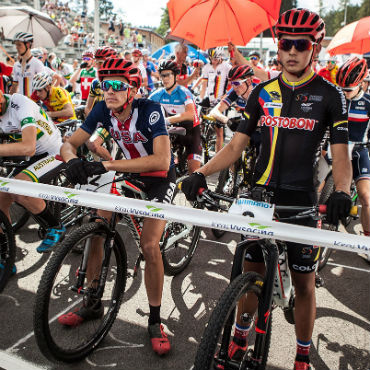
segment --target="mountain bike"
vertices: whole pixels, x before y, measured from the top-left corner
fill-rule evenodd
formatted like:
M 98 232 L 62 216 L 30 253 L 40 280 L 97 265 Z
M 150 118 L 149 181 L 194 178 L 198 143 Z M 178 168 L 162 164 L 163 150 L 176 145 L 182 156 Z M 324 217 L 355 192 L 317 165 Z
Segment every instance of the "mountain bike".
M 265 370 L 270 344 L 272 321 L 272 311 L 277 307 L 281 307 L 288 322 L 294 325 L 294 299 L 295 295 L 288 266 L 286 242 L 269 239 L 259 239 L 255 237 L 247 237 L 237 245 L 233 261 L 230 284 L 222 294 L 214 310 L 204 331 L 195 359 L 194 370 L 223 369 Z M 251 323 L 255 322 L 255 330 L 250 330 L 248 341 L 248 348 L 240 362 L 233 361 L 228 358 L 228 348 L 232 338 L 232 330 L 235 323 L 235 317 L 239 300 L 243 297 L 250 295 L 257 296 L 258 308 L 256 315 L 243 314 L 243 319 Z M 248 247 L 251 242 L 256 242 L 261 246 L 265 260 L 266 272 L 264 277 L 254 272 L 243 272 L 243 264 Z M 291 212 L 292 216 L 278 219 L 283 222 L 305 218 L 321 219 L 321 212 L 325 212 L 325 206 L 302 207 L 294 206 L 275 206 L 275 214 L 277 218 L 280 212 Z M 204 202 L 206 207 L 217 205 L 218 195 L 207 190 L 203 192 L 199 200 Z M 264 190 L 258 201 L 264 202 L 269 201 L 271 195 Z
M 142 215 L 133 216 L 118 210 L 113 213 L 110 221 L 94 216 L 90 222 L 81 226 L 70 233 L 56 249 L 49 260 L 40 281 L 36 296 L 34 311 L 34 326 L 36 341 L 42 353 L 49 359 L 70 362 L 81 360 L 89 354 L 104 338 L 113 324 L 119 309 L 125 288 L 127 275 L 127 260 L 125 244 L 117 229 L 117 221 L 122 217 L 121 221 L 127 226 L 132 239 L 139 249 L 139 254 L 134 267 L 134 276 L 136 276 L 143 257 L 139 244 L 143 218 Z M 199 242 L 201 228 L 177 222 L 168 222 L 165 229 L 160 244 L 165 272 L 171 275 L 179 274 L 189 263 Z M 93 299 L 101 299 L 105 311 L 101 318 L 85 322 L 75 328 L 64 328 L 56 319 L 62 314 L 71 310 L 81 304 L 82 300 L 92 298 L 86 276 L 88 263 L 92 242 L 98 238 L 103 241 L 103 258 L 96 282 L 97 287 L 94 291 Z M 141 199 L 147 198 L 142 190 L 140 181 L 127 174 L 117 177 L 114 181 L 103 179 L 104 175 L 94 177 L 90 183 L 95 182 L 97 189 L 106 186 L 110 187 L 113 182 L 119 185 L 123 196 Z M 82 246 L 82 253 L 76 254 L 73 249 L 77 246 Z M 176 192 L 181 197 L 183 193 Z M 175 202 L 181 201 L 175 197 Z

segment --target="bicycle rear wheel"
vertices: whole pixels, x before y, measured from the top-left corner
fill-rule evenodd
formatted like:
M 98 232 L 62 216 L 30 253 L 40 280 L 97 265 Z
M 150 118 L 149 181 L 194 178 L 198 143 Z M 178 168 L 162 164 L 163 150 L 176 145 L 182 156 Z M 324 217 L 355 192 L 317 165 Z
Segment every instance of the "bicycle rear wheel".
M 260 300 L 262 289 L 262 277 L 258 274 L 253 272 L 249 272 L 238 276 L 233 280 L 223 293 L 211 315 L 207 327 L 206 327 L 195 358 L 194 370 L 223 369 L 250 369 L 251 359 L 253 351 L 255 338 L 255 331 L 251 328 L 248 339 L 248 349 L 244 355 L 243 359 L 239 362 L 231 360 L 227 357 L 227 349 L 232 339 L 231 335 L 235 322 L 235 318 L 238 302 L 242 297 L 254 294 Z M 256 367 L 252 369 L 265 370 L 270 343 L 272 317 L 270 314 L 266 334 L 264 338 L 262 362 Z
M 42 353 L 50 360 L 59 360 L 67 362 L 72 362 L 80 360 L 87 356 L 103 339 L 113 324 L 119 309 L 126 283 L 127 269 L 127 259 L 126 252 L 123 242 L 117 232 L 114 237 L 111 256 L 107 268 L 98 267 L 98 276 L 99 283 L 105 279 L 104 291 L 101 300 L 104 310 L 103 315 L 99 318 L 87 321 L 77 326 L 64 326 L 57 321 L 60 315 L 73 311 L 81 305 L 85 293 L 90 286 L 85 277 L 80 271 L 86 271 L 83 267 L 89 259 L 89 255 L 87 245 L 98 238 L 105 242 L 108 236 L 108 232 L 106 226 L 98 222 L 94 222 L 83 225 L 70 234 L 66 238 L 52 255 L 42 275 L 36 296 L 34 311 L 34 330 L 37 343 Z M 83 244 L 87 253 L 79 254 L 73 252 L 74 247 Z
M 15 263 L 16 247 L 13 229 L 8 219 L 4 213 L 0 210 L 0 230 L 4 236 L 0 240 L 0 292 L 2 292 L 6 285 L 11 275 L 14 264 Z
M 169 222 L 166 226 L 161 247 L 163 261 L 165 273 L 170 276 L 174 276 L 180 273 L 187 267 L 191 260 L 199 243 L 201 228 L 190 224 L 186 224 L 178 222 Z M 185 195 L 179 191 L 177 185 L 176 187 L 173 204 L 184 206 L 192 206 L 186 199 Z M 182 180 L 180 178 L 177 183 Z

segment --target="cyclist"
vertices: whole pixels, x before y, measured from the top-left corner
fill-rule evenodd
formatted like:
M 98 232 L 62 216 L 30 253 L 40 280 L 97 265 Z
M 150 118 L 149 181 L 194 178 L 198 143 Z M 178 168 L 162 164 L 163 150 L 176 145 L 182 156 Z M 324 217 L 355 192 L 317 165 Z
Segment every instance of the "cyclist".
M 68 119 L 76 119 L 74 108 L 70 95 L 64 88 L 51 85 L 53 82 L 52 78 L 48 72 L 41 72 L 43 73 L 36 74 L 33 79 L 33 92 L 31 96 L 31 99 L 36 102 L 40 102 L 46 109 L 47 115 L 53 119 L 57 124 Z
M 52 69 L 44 65 L 44 71 L 48 73 L 51 77 L 52 75 L 53 83 L 51 83 L 55 86 L 62 86 L 64 85 L 62 77 L 55 71 Z M 42 50 L 37 48 L 32 48 L 31 51 L 32 56 L 42 61 L 43 57 L 43 52 Z
M 16 142 L 0 144 L 0 156 L 32 156 L 30 163 L 27 168 L 21 169 L 15 173 L 14 177 L 19 180 L 46 183 L 50 182 L 60 171 L 65 165 L 55 157 L 59 152 L 62 142 L 61 134 L 55 125 L 38 105 L 28 98 L 20 94 L 7 95 L 0 92 L 0 127 L 3 132 L 10 135 Z M 31 212 L 38 223 L 47 229 L 46 237 L 37 248 L 38 253 L 49 252 L 63 236 L 65 229 L 54 216 L 47 206 L 45 200 L 1 192 L 0 197 L 0 208 L 10 220 L 9 208 L 14 201 L 18 202 Z
M 161 107 L 158 103 L 145 99 L 133 99 L 141 84 L 141 77 L 138 69 L 124 59 L 107 59 L 98 73 L 104 95 L 104 101 L 97 103 L 82 126 L 71 137 L 69 141 L 63 144 L 61 151 L 63 157 L 67 162 L 66 175 L 72 182 L 83 184 L 87 182 L 87 176 L 104 173 L 110 170 L 124 172 L 136 173 L 145 185 L 144 191 L 148 194 L 148 199 L 168 203 L 172 201 L 173 193 L 175 186 L 175 171 L 171 157 L 170 144 Z M 159 247 L 159 242 L 163 232 L 166 222 L 161 220 L 146 218 L 143 223 L 140 245 L 146 262 L 145 271 L 145 279 L 150 311 L 148 329 L 153 350 L 159 354 L 166 354 L 170 349 L 170 343 L 161 323 L 160 311 L 164 277 L 163 264 Z M 77 148 L 89 139 L 100 122 L 106 128 L 125 154 L 126 160 L 119 160 L 99 162 L 84 162 L 75 156 Z M 81 309 L 59 317 L 59 322 L 65 325 L 74 326 L 86 320 L 100 317 L 103 309 L 101 303 L 97 302 L 85 302 Z M 94 290 L 94 272 L 101 260 L 101 246 L 93 244 L 93 250 L 96 257 L 89 259 L 88 272 L 88 280 L 91 285 L 90 289 Z M 110 218 L 111 212 L 98 211 L 99 215 Z
M 336 75 L 338 71 L 338 68 L 337 61 L 336 57 L 332 57 L 327 60 L 327 65 L 319 70 L 318 74 L 321 76 L 334 84 L 336 84 Z
M 202 150 L 200 142 L 200 131 L 199 120 L 197 115 L 194 101 L 191 92 L 186 88 L 178 84 L 177 77 L 180 72 L 178 64 L 170 59 L 160 61 L 158 70 L 164 87 L 151 94 L 149 98 L 161 104 L 165 111 L 167 116 L 166 120 L 170 124 L 175 124 L 186 129 L 186 136 L 179 136 L 176 140 L 186 148 L 188 168 L 189 174 L 200 168 Z
M 16 47 L 18 55 L 18 59 L 15 63 L 13 67 L 13 83 L 10 90 L 10 94 L 18 92 L 28 97 L 32 94 L 32 80 L 35 74 L 44 71 L 44 66 L 42 62 L 36 58 L 32 57 L 31 49 L 33 41 L 33 35 L 29 33 L 25 32 L 17 32 L 13 38 L 13 42 Z
M 369 93 L 369 89 L 370 77 L 370 71 L 369 71 L 367 76 L 364 79 L 362 83 L 362 89 L 365 93 Z
M 58 57 L 57 57 L 52 60 L 51 65 L 54 70 L 59 74 L 62 76 L 62 81 L 64 81 L 60 84 L 67 89 L 71 89 L 71 87 L 69 84 L 70 79 L 74 71 L 72 66 L 71 64 L 67 64 L 64 60 Z
M 147 72 L 145 67 L 142 62 L 142 59 L 143 55 L 140 49 L 133 49 L 131 52 L 132 59 L 132 63 L 133 63 L 135 67 L 139 69 L 142 77 L 142 90 L 141 88 L 143 94 L 146 94 L 146 91 L 143 91 L 147 88 L 148 84 Z
M 232 66 L 223 60 L 224 53 L 222 47 L 218 47 L 213 49 L 209 49 L 208 53 L 211 63 L 204 66 L 202 70 L 202 79 L 200 93 L 201 106 L 206 107 L 214 106 L 219 102 L 226 91 L 228 82 L 228 74 Z M 215 126 L 216 134 L 216 153 L 222 148 L 223 140 L 223 128 Z
M 355 182 L 361 207 L 361 217 L 360 217 L 364 235 L 370 236 L 370 165 L 369 152 L 367 146 L 355 144 L 367 144 L 368 140 L 368 131 L 370 127 L 370 95 L 365 92 L 362 88 L 362 82 L 368 75 L 368 69 L 365 59 L 361 59 L 354 57 L 343 64 L 338 70 L 336 77 L 337 84 L 341 87 L 346 97 L 348 105 L 348 122 L 349 140 L 351 144 L 352 154 L 353 179 Z
M 328 211 L 327 216 L 329 222 L 337 224 L 338 220 L 348 215 L 351 205 L 351 199 L 349 194 L 351 181 L 351 165 L 348 153 L 347 111 L 345 98 L 339 89 L 313 72 L 311 66 L 313 58 L 321 49 L 321 42 L 325 33 L 325 24 L 319 15 L 306 9 L 298 8 L 289 10 L 281 14 L 275 26 L 278 43 L 278 56 L 283 68 L 282 73 L 274 79 L 261 83 L 254 88 L 248 99 L 244 114 L 245 120 L 239 126 L 231 141 L 211 161 L 183 181 L 182 189 L 189 200 L 194 200 L 199 188 L 207 186 L 205 177 L 230 165 L 240 156 L 260 120 L 261 126 L 261 149 L 256 164 L 254 176 L 255 184 L 273 192 L 272 203 L 279 205 L 291 205 L 312 206 L 317 202 L 313 183 L 313 165 L 316 151 L 327 127 L 329 128 L 333 160 L 333 173 L 336 191 L 329 197 L 327 204 Z M 295 304 L 295 325 L 297 341 L 297 352 L 294 366 L 295 370 L 310 370 L 309 353 L 316 309 L 315 300 L 315 271 L 319 249 L 310 245 L 302 245 L 288 242 L 288 258 L 296 293 Z M 228 354 L 230 358 L 237 359 L 248 349 L 246 340 L 251 323 L 242 319 L 244 311 L 252 317 L 257 306 L 254 297 L 248 297 L 240 301 L 234 338 L 230 345 Z M 264 273 L 263 255 L 256 242 L 251 245 L 246 254 L 245 270 Z M 300 220 L 299 224 L 314 227 L 314 223 Z

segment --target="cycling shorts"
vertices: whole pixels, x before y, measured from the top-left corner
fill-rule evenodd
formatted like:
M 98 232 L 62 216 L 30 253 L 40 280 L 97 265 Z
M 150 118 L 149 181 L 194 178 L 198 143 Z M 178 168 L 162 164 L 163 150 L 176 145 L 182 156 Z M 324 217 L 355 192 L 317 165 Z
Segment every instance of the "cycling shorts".
M 291 242 L 286 242 L 287 246 L 289 267 L 292 270 L 299 273 L 309 273 L 315 271 L 319 259 L 320 247 L 311 245 L 307 245 Z M 270 202 L 278 205 L 299 206 L 311 206 L 316 204 L 316 194 L 310 192 L 283 190 L 278 190 L 268 189 L 274 191 L 274 196 Z M 264 262 L 263 254 L 261 248 L 257 242 L 251 241 L 250 245 L 247 249 L 245 257 L 246 261 L 259 263 Z M 315 228 L 318 222 L 310 218 L 306 219 L 296 220 L 290 222 L 282 221 L 283 222 L 306 226 Z M 291 216 L 295 214 L 284 212 L 279 213 L 280 218 Z
M 174 139 L 173 144 L 183 146 L 185 149 L 187 160 L 196 160 L 200 162 L 202 161 L 202 151 L 200 133 L 200 124 L 193 128 L 193 122 L 184 122 L 179 124 L 179 127 L 184 127 L 186 130 L 186 135 L 183 136 L 179 135 Z
M 356 182 L 361 179 L 370 179 L 370 165 L 369 152 L 367 148 L 365 147 L 357 147 L 355 146 L 352 152 L 352 158 L 353 178 L 355 182 Z
M 14 174 L 13 177 L 20 173 L 24 173 L 34 182 L 42 183 L 46 184 L 51 182 L 51 180 L 55 178 L 65 166 L 65 163 L 55 158 L 55 156 L 46 153 L 32 157 L 27 167 L 17 169 Z

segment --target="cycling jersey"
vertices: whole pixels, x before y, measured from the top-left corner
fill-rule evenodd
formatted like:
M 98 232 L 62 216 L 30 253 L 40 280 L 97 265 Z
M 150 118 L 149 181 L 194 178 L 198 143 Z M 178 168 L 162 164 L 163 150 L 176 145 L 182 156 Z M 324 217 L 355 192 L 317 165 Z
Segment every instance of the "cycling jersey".
M 32 82 L 33 78 L 36 74 L 44 71 L 44 66 L 42 62 L 36 58 L 31 56 L 27 61 L 23 70 L 22 65 L 20 61 L 16 62 L 13 67 L 13 80 L 18 82 L 18 92 L 23 95 L 30 97 L 32 92 Z
M 246 105 L 247 102 L 248 101 L 238 95 L 237 94 L 233 88 L 232 87 L 222 99 L 222 103 L 223 102 L 229 106 L 231 106 L 234 102 L 237 109 L 244 109 Z
M 222 62 L 215 68 L 210 64 L 206 64 L 203 68 L 202 75 L 202 79 L 207 81 L 206 97 L 209 97 L 211 103 L 219 101 L 226 91 L 228 79 L 228 74 L 232 66 L 226 62 Z
M 255 87 L 248 99 L 247 105 L 244 113 L 245 119 L 238 127 L 238 131 L 249 136 L 255 131 L 259 120 L 261 125 L 261 150 L 256 165 L 254 179 L 257 184 L 290 190 L 312 191 L 314 187 L 313 182 L 313 167 L 316 150 L 327 128 L 330 128 L 330 140 L 332 144 L 340 143 L 348 144 L 347 108 L 345 98 L 340 89 L 322 78 L 312 71 L 305 79 L 295 83 L 287 81 L 283 74 L 274 79 L 262 83 Z
M 150 97 L 148 98 L 161 104 L 167 114 L 167 116 L 171 116 L 185 112 L 185 107 L 191 103 L 194 111 L 193 127 L 199 125 L 199 119 L 196 113 L 196 109 L 192 94 L 188 89 L 181 85 L 177 85 L 174 90 L 169 94 L 164 88 L 157 90 L 150 95 Z
M 60 132 L 52 121 L 42 109 L 38 105 L 28 98 L 18 93 L 11 95 L 4 95 L 7 103 L 7 108 L 4 114 L 0 116 L 0 128 L 7 134 L 12 134 L 11 137 L 15 140 L 20 141 L 22 138 L 21 131 L 30 126 L 37 127 L 36 155 L 47 153 L 52 155 L 59 154 L 60 148 L 62 144 L 62 138 Z
M 58 122 L 62 122 L 68 119 L 77 119 L 76 114 L 75 116 L 74 106 L 71 99 L 70 95 L 64 88 L 52 86 L 48 98 L 42 101 L 43 105 L 45 106 L 48 111 L 58 111 L 63 110 L 66 104 L 71 104 L 73 109 L 73 116 L 63 117 L 56 117 L 54 120 Z M 31 99 L 37 102 L 39 99 L 35 91 L 31 94 Z
M 156 137 L 164 135 L 168 136 L 163 111 L 160 104 L 146 99 L 135 99 L 132 104 L 130 116 L 123 122 L 119 121 L 111 110 L 107 108 L 105 101 L 97 103 L 92 110 L 81 127 L 83 130 L 92 135 L 100 123 L 110 134 L 117 143 L 123 152 L 126 158 L 130 159 L 147 156 L 153 154 L 153 141 Z M 170 167 L 174 166 L 172 157 Z
M 97 70 L 93 67 L 92 67 L 88 69 L 82 69 L 80 75 L 80 79 L 81 99 L 83 100 L 87 100 L 90 88 L 90 86 L 92 82 L 97 76 Z
M 362 90 L 358 95 L 351 100 L 347 101 L 348 105 L 348 121 L 349 141 L 357 143 L 366 143 L 368 139 L 368 134 L 370 119 L 370 95 L 365 93 Z

